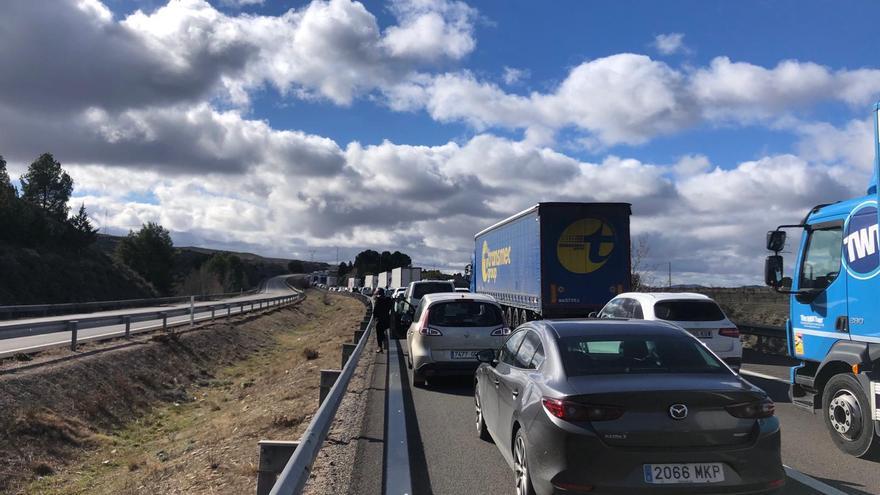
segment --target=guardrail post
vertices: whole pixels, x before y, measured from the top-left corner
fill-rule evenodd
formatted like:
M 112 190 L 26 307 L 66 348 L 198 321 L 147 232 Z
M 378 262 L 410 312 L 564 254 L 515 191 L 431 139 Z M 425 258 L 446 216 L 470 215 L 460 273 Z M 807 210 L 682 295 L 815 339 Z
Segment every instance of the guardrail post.
M 194 325 L 194 304 L 195 298 L 194 296 L 190 296 L 190 327 L 192 328 Z
M 78 334 L 78 321 L 69 321 L 68 326 L 71 333 L 71 348 L 70 346 L 71 351 L 76 351 Z
M 341 368 L 345 367 L 356 347 L 356 344 L 344 343 L 342 345 Z
M 276 481 L 277 477 L 283 470 L 285 466 L 299 445 L 299 441 L 282 441 L 262 440 L 258 442 L 259 448 L 259 462 L 257 486 L 257 495 L 268 495 Z
M 162 312 L 161 314 L 160 312 L 160 316 L 162 319 L 162 328 L 163 332 L 167 332 L 167 313 Z
M 231 305 L 227 304 L 226 306 L 227 312 L 227 320 L 228 322 L 231 318 Z
M 215 319 L 215 309 L 216 309 L 213 305 L 211 308 L 211 321 L 212 323 Z
M 125 316 L 124 315 L 123 320 L 125 327 L 125 335 L 124 335 L 126 339 L 130 338 L 131 316 Z
M 335 383 L 337 379 L 341 374 L 341 370 L 321 370 L 320 373 L 319 402 L 319 406 L 323 403 L 330 390 Z
M 359 343 L 361 339 L 365 332 L 364 330 L 355 330 L 354 333 L 354 342 L 355 344 Z

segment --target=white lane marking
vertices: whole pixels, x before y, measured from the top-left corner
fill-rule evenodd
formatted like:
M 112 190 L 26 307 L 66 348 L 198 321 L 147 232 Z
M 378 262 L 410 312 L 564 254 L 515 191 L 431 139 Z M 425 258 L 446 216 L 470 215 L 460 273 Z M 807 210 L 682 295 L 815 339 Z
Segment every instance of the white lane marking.
M 741 369 L 740 374 L 769 380 L 776 381 L 782 383 L 789 384 L 789 381 L 778 377 L 762 373 L 752 371 L 743 369 Z
M 847 493 L 833 487 L 807 475 L 791 467 L 783 465 L 786 475 L 794 480 L 811 488 L 825 495 L 848 495 Z

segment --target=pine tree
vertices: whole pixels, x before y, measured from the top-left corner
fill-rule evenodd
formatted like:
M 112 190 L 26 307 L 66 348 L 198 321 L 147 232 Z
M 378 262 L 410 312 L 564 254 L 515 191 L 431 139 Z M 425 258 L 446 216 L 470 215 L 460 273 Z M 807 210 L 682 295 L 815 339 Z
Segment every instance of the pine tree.
M 73 179 L 61 168 L 61 164 L 49 153 L 44 153 L 29 166 L 27 173 L 20 178 L 23 199 L 38 206 L 56 218 L 62 220 L 67 218 L 69 208 L 67 204 L 73 189 Z
M 96 240 L 98 229 L 93 227 L 85 209 L 84 204 L 82 204 L 77 214 L 70 219 L 69 223 L 74 232 L 75 241 L 78 247 L 85 247 L 92 244 Z

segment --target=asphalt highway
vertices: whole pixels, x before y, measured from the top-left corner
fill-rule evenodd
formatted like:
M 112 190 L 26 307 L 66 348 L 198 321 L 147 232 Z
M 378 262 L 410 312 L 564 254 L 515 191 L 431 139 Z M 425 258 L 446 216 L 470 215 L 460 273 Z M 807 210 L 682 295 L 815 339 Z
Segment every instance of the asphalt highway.
M 407 413 L 408 438 L 414 495 L 435 494 L 490 494 L 513 493 L 513 473 L 493 444 L 479 440 L 473 425 L 473 390 L 471 377 L 436 380 L 426 388 L 411 387 L 411 373 L 404 382 L 404 396 Z M 787 399 L 787 385 L 770 377 L 784 380 L 789 362 L 784 358 L 776 358 L 746 352 L 744 370 L 765 375 L 768 379 L 746 374 L 747 379 L 766 390 L 777 403 L 777 414 L 783 427 L 783 462 L 789 469 L 786 487 L 782 493 L 786 495 L 841 494 L 863 495 L 880 493 L 880 464 L 853 458 L 840 453 L 833 445 L 818 415 L 813 416 L 792 406 Z
M 0 357 L 65 345 L 70 342 L 70 332 L 55 333 L 0 340 Z M 0 322 L 0 337 L 4 326 L 53 321 L 64 321 L 92 317 L 155 312 L 183 308 L 189 309 L 189 304 L 170 305 L 117 310 L 87 314 L 46 317 Z M 225 303 L 257 300 L 269 297 L 280 296 L 294 293 L 285 282 L 289 275 L 270 278 L 260 293 L 214 301 L 194 303 L 195 307 L 207 306 Z M 123 324 L 78 330 L 78 342 L 83 342 L 121 336 L 125 334 Z M 154 330 L 161 327 L 161 320 L 149 320 L 131 324 L 131 332 L 135 333 Z M 189 315 L 168 318 L 168 324 L 185 323 L 191 319 Z M 195 321 L 210 319 L 210 312 L 196 314 Z M 231 314 L 241 313 L 241 308 L 232 307 Z M 217 318 L 223 315 L 218 312 Z

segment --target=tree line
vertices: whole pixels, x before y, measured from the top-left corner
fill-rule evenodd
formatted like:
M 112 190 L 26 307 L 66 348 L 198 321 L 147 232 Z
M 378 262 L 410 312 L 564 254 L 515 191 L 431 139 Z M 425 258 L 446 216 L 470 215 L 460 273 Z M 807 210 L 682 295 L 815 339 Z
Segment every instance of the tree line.
M 75 182 L 51 153 L 44 153 L 31 163 L 26 171 L 18 180 L 19 188 L 15 187 L 9 175 L 6 161 L 0 155 L 0 242 L 13 246 L 41 251 L 62 252 L 99 259 L 103 255 L 95 246 L 99 231 L 93 226 L 84 203 L 72 216 L 68 207 Z M 186 293 L 227 292 L 242 290 L 271 270 L 267 267 L 246 265 L 239 257 L 226 252 L 185 256 L 180 256 L 174 246 L 169 231 L 156 222 L 148 222 L 139 229 L 131 231 L 119 241 L 113 253 L 117 261 L 125 265 L 146 281 L 161 295 L 171 295 L 177 289 Z
M 343 280 L 345 277 L 352 276 L 376 275 L 383 272 L 389 272 L 394 268 L 411 266 L 412 262 L 411 258 L 406 254 L 396 251 L 392 252 L 388 251 L 384 251 L 380 253 L 374 250 L 365 250 L 356 255 L 354 262 L 344 262 L 340 263 L 337 273 L 339 280 Z

